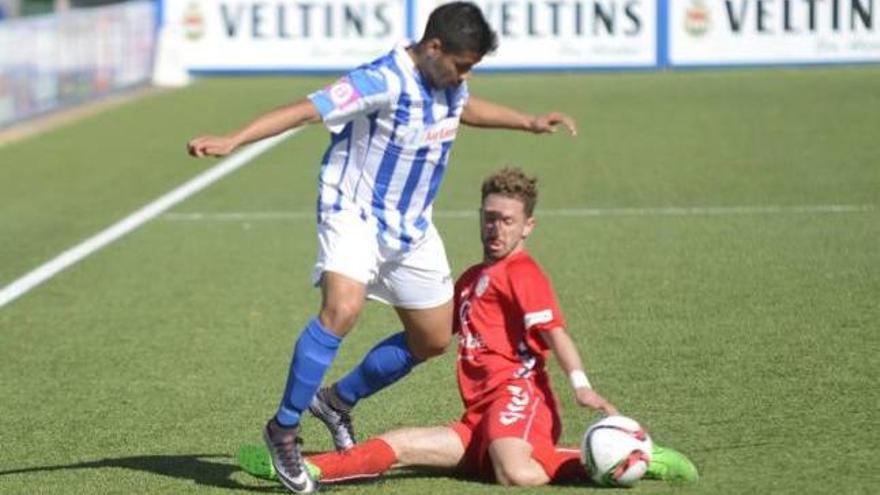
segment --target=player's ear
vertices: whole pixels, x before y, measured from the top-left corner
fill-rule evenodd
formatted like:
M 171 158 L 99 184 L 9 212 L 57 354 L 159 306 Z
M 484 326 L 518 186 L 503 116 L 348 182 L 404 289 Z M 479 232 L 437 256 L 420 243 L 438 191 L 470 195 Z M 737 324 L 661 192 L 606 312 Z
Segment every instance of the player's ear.
M 532 216 L 526 219 L 525 224 L 522 235 L 524 239 L 530 235 L 536 224 L 535 218 Z
M 442 54 L 442 42 L 437 38 L 431 38 L 424 43 L 424 50 L 426 54 L 432 57 L 436 57 Z

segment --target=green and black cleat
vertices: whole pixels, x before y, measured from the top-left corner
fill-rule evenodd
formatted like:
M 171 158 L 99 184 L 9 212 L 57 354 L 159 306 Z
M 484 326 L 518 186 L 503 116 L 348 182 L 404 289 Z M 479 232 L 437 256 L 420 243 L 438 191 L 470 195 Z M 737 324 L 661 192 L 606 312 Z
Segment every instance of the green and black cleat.
M 654 442 L 653 446 L 651 459 L 644 477 L 646 479 L 652 479 L 665 481 L 675 483 L 685 483 L 696 482 L 699 478 L 698 470 L 695 466 L 685 455 L 671 448 L 660 446 Z
M 270 454 L 264 444 L 246 444 L 240 446 L 236 454 L 237 461 L 240 468 L 251 476 L 265 480 L 278 481 L 277 475 L 273 466 Z M 305 463 L 307 469 L 312 478 L 318 482 L 321 478 L 321 470 L 316 466 L 306 460 Z

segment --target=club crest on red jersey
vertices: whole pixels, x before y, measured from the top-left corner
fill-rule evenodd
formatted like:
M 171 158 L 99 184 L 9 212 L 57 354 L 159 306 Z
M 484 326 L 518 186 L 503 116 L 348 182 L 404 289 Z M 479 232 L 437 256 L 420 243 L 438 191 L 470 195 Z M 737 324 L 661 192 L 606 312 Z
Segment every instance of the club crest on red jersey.
M 483 273 L 479 278 L 475 287 L 475 293 L 477 297 L 481 297 L 485 292 L 489 286 L 490 279 L 488 274 Z

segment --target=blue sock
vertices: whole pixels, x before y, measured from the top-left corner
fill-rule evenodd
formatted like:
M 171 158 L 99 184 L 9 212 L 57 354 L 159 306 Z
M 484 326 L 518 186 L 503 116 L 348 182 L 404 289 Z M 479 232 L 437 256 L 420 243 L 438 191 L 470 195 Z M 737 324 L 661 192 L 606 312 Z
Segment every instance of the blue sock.
M 283 426 L 294 426 L 299 424 L 301 414 L 309 405 L 319 388 L 326 371 L 334 359 L 342 339 L 324 328 L 317 317 L 310 320 L 300 335 L 295 345 L 283 398 L 276 415 L 277 422 Z
M 414 366 L 420 362 L 410 351 L 406 343 L 405 334 L 400 332 L 384 340 L 371 349 L 360 364 L 342 379 L 335 384 L 335 390 L 338 397 L 349 405 L 353 405 L 359 400 L 365 398 L 394 383 L 409 373 Z

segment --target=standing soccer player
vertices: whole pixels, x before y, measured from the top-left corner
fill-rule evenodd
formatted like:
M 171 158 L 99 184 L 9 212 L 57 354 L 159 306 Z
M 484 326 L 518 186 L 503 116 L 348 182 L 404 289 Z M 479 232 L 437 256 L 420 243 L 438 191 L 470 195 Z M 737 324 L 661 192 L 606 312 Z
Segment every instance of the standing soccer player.
M 386 55 L 353 70 L 333 84 L 297 102 L 266 113 L 235 132 L 221 136 L 199 136 L 188 143 L 189 154 L 197 157 L 226 155 L 242 145 L 322 120 L 331 133 L 330 145 L 323 158 L 319 180 L 318 225 L 319 250 L 313 280 L 322 290 L 321 312 L 307 323 L 295 344 L 286 386 L 279 409 L 263 430 L 281 481 L 291 492 L 311 492 L 315 485 L 304 467 L 299 447 L 298 428 L 302 413 L 315 400 L 313 410 L 331 429 L 338 448 L 349 447 L 353 438 L 349 411 L 355 403 L 402 378 L 419 362 L 442 353 L 452 339 L 452 282 L 443 244 L 432 222 L 432 204 L 447 166 L 459 123 L 480 127 L 516 129 L 536 133 L 552 133 L 560 123 L 574 136 L 575 121 L 561 113 L 532 116 L 469 95 L 466 81 L 474 65 L 497 47 L 497 39 L 477 6 L 466 2 L 453 2 L 432 11 L 420 42 L 396 48 Z M 376 345 L 348 375 L 316 399 L 316 394 L 343 338 L 353 326 L 367 297 L 393 305 L 404 329 Z
M 469 268 L 456 281 L 454 295 L 454 327 L 458 337 L 457 379 L 465 412 L 458 421 L 446 426 L 407 428 L 388 432 L 343 452 L 325 453 L 306 458 L 316 477 L 326 483 L 376 477 L 396 466 L 420 466 L 451 469 L 458 473 L 492 479 L 504 485 L 525 486 L 589 479 L 577 449 L 556 447 L 561 433 L 560 417 L 545 363 L 551 351 L 570 380 L 578 404 L 612 415 L 618 410 L 591 387 L 578 351 L 568 332 L 550 281 L 525 248 L 525 241 L 535 226 L 533 213 L 537 198 L 536 179 L 528 177 L 520 170 L 507 168 L 494 173 L 483 182 L 480 221 L 483 261 Z M 699 473 L 684 454 L 656 445 L 645 477 L 670 481 L 696 481 Z M 259 477 L 273 478 L 265 452 L 251 447 L 239 453 L 239 460 L 245 470 Z

